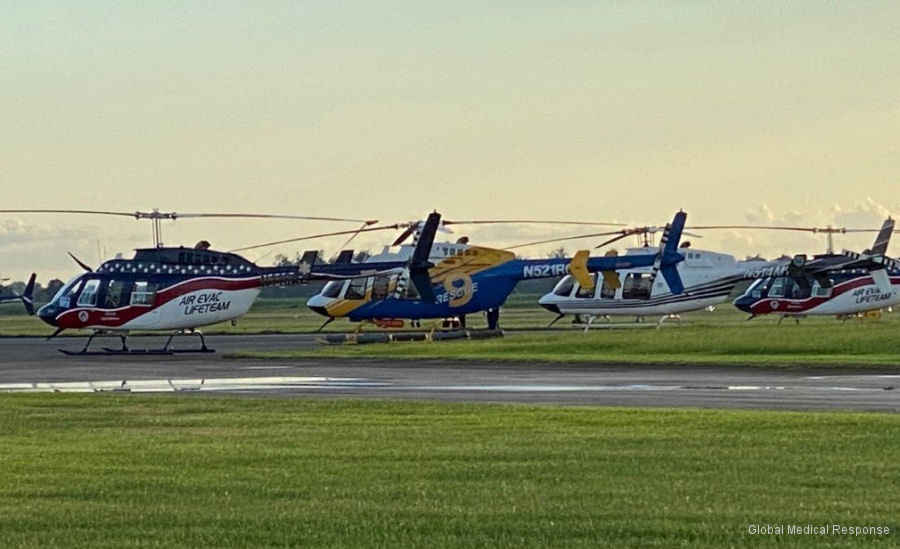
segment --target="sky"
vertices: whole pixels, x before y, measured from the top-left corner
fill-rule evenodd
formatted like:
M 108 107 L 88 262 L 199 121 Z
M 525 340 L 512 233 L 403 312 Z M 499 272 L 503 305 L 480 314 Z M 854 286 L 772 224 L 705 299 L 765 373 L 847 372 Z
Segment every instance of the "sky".
M 663 224 L 680 208 L 688 212 L 690 224 L 778 223 L 876 228 L 885 216 L 900 212 L 900 3 L 894 2 L 495 2 L 39 2 L 0 3 L 0 208 L 52 208 L 274 213 L 377 219 L 389 223 L 419 219 L 435 208 L 450 219 L 533 218 Z M 23 280 L 34 269 L 42 280 L 76 274 L 67 250 L 91 264 L 152 242 L 150 224 L 129 219 L 40 215 L 0 215 L 0 276 Z M 296 221 L 179 220 L 164 225 L 165 243 L 191 245 L 203 238 L 224 249 L 354 226 Z M 728 231 L 692 240 L 695 247 L 743 255 L 823 252 L 823 236 Z M 500 246 L 574 232 L 560 228 L 490 227 L 460 231 L 480 244 Z M 340 238 L 249 253 L 247 258 L 269 264 L 275 255 L 314 247 L 336 253 Z M 835 246 L 864 249 L 872 236 L 843 235 Z M 355 249 L 379 249 L 391 235 L 369 236 L 354 242 Z M 590 239 L 565 245 L 570 251 L 598 243 Z M 535 257 L 546 254 L 548 247 L 526 250 Z

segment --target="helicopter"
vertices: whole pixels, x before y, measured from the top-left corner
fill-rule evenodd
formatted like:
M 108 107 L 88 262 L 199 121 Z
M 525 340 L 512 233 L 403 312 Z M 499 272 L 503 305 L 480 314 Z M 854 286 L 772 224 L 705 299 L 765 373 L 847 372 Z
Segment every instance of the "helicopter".
M 645 316 L 660 315 L 656 327 L 671 319 L 680 320 L 680 313 L 714 307 L 725 301 L 736 285 L 743 280 L 753 279 L 776 270 L 782 262 L 753 260 L 737 261 L 732 255 L 691 248 L 687 241 L 678 251 L 686 259 L 676 267 L 686 289 L 679 296 L 670 291 L 665 279 L 651 280 L 651 268 L 645 267 L 603 272 L 601 277 L 594 275 L 593 287 L 584 287 L 570 275 L 562 278 L 550 292 L 542 296 L 537 303 L 557 316 L 550 322 L 551 326 L 567 315 L 574 315 L 576 324 L 583 324 L 587 331 L 599 317 L 606 320 L 613 316 L 634 316 L 642 323 Z M 628 255 L 654 254 L 654 248 L 626 248 Z
M 252 214 L 180 214 L 172 212 L 119 212 L 76 210 L 3 210 L 2 213 L 57 213 L 124 216 L 152 220 L 154 247 L 137 249 L 132 259 L 118 258 L 104 262 L 95 270 L 70 253 L 71 258 L 86 272 L 77 275 L 63 285 L 51 300 L 37 311 L 39 318 L 56 329 L 48 339 L 52 339 L 64 331 L 74 329 L 92 331 L 83 348 L 76 352 L 60 349 L 65 354 L 171 354 L 177 352 L 211 352 L 199 327 L 236 319 L 247 312 L 263 287 L 271 285 L 301 284 L 314 280 L 331 280 L 356 276 L 363 268 L 369 271 L 402 267 L 407 263 L 370 264 L 364 267 L 341 262 L 330 265 L 316 265 L 314 254 L 306 254 L 299 265 L 287 267 L 261 267 L 235 253 L 212 250 L 207 241 L 200 241 L 194 248 L 165 246 L 162 242 L 161 221 L 193 217 L 262 218 L 307 219 L 363 223 L 359 229 L 310 236 L 305 239 L 344 234 L 354 234 L 380 228 L 370 227 L 377 221 L 286 215 Z M 135 330 L 172 332 L 164 346 L 153 350 L 131 350 L 127 344 L 128 333 Z M 200 336 L 199 349 L 174 349 L 170 346 L 174 337 L 180 333 Z M 95 336 L 119 336 L 122 348 L 91 351 L 90 346 Z M 10 299 L 21 299 L 30 308 L 30 291 Z
M 669 291 L 664 280 L 657 280 L 654 285 L 649 282 L 649 270 L 645 268 L 603 273 L 603 280 L 595 280 L 599 287 L 584 288 L 571 277 L 564 277 L 551 292 L 541 297 L 538 303 L 548 310 L 557 314 L 551 325 L 567 315 L 575 315 L 576 323 L 584 324 L 587 331 L 598 317 L 608 320 L 612 316 L 635 316 L 640 323 L 645 315 L 661 315 L 656 327 L 671 319 L 680 320 L 680 313 L 714 307 L 725 301 L 737 285 L 744 281 L 782 276 L 787 273 L 792 260 L 781 259 L 773 261 L 754 259 L 739 261 L 729 254 L 693 249 L 687 241 L 680 250 L 685 259 L 677 268 L 685 285 L 684 294 L 676 295 Z M 827 234 L 829 249 L 833 246 L 831 235 L 835 233 L 872 231 L 867 229 L 788 227 L 774 227 L 751 225 L 735 226 L 695 226 L 691 230 L 707 230 L 728 228 L 802 231 Z M 611 232 L 565 238 L 569 239 L 614 234 L 618 236 L 597 245 L 601 247 L 630 235 L 638 235 L 644 239 L 644 248 L 628 248 L 628 254 L 651 253 L 647 240 L 650 233 L 656 232 L 654 227 L 639 227 Z M 894 227 L 894 221 L 888 218 L 879 231 L 874 249 L 885 251 Z
M 35 285 L 36 274 L 32 273 L 27 284 L 25 289 L 22 294 L 15 294 L 7 296 L 0 295 L 0 303 L 16 301 L 21 301 L 26 311 L 30 315 L 34 315 L 35 311 L 33 303 L 33 293 Z
M 676 250 L 686 218 L 685 212 L 678 212 L 671 223 L 665 227 L 658 254 L 627 255 L 618 257 L 590 257 L 587 250 L 578 251 L 572 258 L 532 259 L 518 259 L 512 251 L 470 245 L 466 242 L 440 244 L 433 247 L 435 232 L 440 223 L 440 214 L 434 212 L 416 233 L 416 243 L 408 263 L 417 269 L 399 269 L 326 284 L 322 291 L 308 300 L 306 306 L 327 319 L 323 327 L 337 318 L 345 318 L 355 322 L 368 321 L 381 328 L 402 328 L 405 320 L 410 320 L 415 327 L 424 319 L 454 319 L 460 327 L 465 327 L 466 315 L 482 311 L 486 313 L 488 330 L 499 329 L 500 308 L 520 280 L 558 277 L 569 274 L 585 286 L 594 284 L 591 273 L 648 266 L 651 279 L 661 273 L 674 293 L 681 293 L 682 283 L 675 265 L 685 258 Z M 402 248 L 396 259 L 405 257 Z M 384 254 L 372 260 L 383 261 Z
M 761 315 L 780 314 L 779 323 L 786 318 L 792 318 L 799 323 L 799 318 L 808 315 L 834 315 L 844 317 L 900 304 L 900 262 L 885 255 L 894 229 L 894 220 L 888 218 L 877 235 L 873 247 L 861 253 L 845 250 L 840 254 L 821 254 L 808 259 L 806 255 L 798 255 L 780 272 L 758 277 L 734 303 L 737 308 L 752 315 L 747 320 Z
M 199 327 L 233 320 L 247 313 L 263 287 L 306 283 L 315 280 L 347 279 L 365 272 L 381 272 L 388 269 L 409 267 L 406 261 L 374 264 L 341 263 L 316 265 L 314 254 L 306 253 L 299 266 L 277 267 L 261 267 L 237 254 L 210 249 L 207 242 L 201 241 L 195 248 L 177 247 L 142 248 L 136 250 L 133 258 L 108 260 L 95 270 L 73 257 L 85 271 L 65 284 L 49 302 L 37 311 L 39 318 L 56 329 L 48 340 L 68 329 L 92 330 L 83 348 L 76 352 L 61 350 L 64 354 L 75 355 L 100 354 L 168 354 L 187 352 L 211 352 Z M 172 332 L 164 346 L 156 350 L 130 350 L 127 345 L 127 335 L 134 330 Z M 103 335 L 115 335 L 121 339 L 121 348 L 90 351 L 90 345 L 94 338 Z M 170 345 L 174 337 L 181 334 L 192 334 L 200 337 L 200 349 L 172 349 Z

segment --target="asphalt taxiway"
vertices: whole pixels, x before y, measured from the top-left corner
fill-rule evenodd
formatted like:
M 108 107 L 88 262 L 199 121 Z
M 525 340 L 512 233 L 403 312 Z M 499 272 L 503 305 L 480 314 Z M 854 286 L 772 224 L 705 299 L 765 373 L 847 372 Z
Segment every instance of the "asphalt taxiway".
M 219 352 L 212 354 L 189 354 L 166 356 L 64 356 L 57 349 L 79 350 L 84 340 L 64 337 L 49 342 L 38 338 L 0 338 L 0 391 L 95 391 L 211 393 L 312 397 L 416 399 L 573 405 L 821 410 L 900 411 L 900 367 L 889 371 L 771 369 L 740 367 L 512 363 L 465 361 L 400 361 L 361 359 L 240 360 L 222 358 L 226 352 L 240 350 L 312 349 L 320 345 L 309 335 L 208 336 L 208 344 Z M 130 338 L 131 348 L 160 348 L 164 338 Z M 115 347 L 119 341 L 107 338 L 97 344 Z M 197 342 L 186 339 L 177 343 L 184 348 Z

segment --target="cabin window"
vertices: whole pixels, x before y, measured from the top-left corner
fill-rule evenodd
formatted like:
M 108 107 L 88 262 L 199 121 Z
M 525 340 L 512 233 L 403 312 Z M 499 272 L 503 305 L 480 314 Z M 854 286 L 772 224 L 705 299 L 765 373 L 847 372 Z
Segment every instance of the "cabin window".
M 571 293 L 574 286 L 575 282 L 573 277 L 569 275 L 564 277 L 556 286 L 553 291 L 553 294 L 562 297 L 568 297 Z
M 322 291 L 322 297 L 329 298 L 333 299 L 338 297 L 345 284 L 345 281 L 329 281 L 324 287 Z
M 372 291 L 372 299 L 383 299 L 387 298 L 392 286 L 396 288 L 396 281 L 398 277 L 395 273 L 394 275 L 378 275 L 373 278 Z
M 100 281 L 97 279 L 91 279 L 86 282 L 82 291 L 78 299 L 77 304 L 79 306 L 91 307 L 96 305 L 97 301 L 97 296 L 100 285 Z
M 595 294 L 597 287 L 596 288 L 597 280 L 597 274 L 592 275 L 594 283 L 593 287 L 589 289 L 579 285 L 575 295 L 576 298 L 593 298 Z
M 614 299 L 616 291 L 616 286 L 611 285 L 606 279 L 605 275 L 602 279 L 603 282 L 601 287 L 600 294 L 601 299 Z M 615 280 L 618 281 L 618 275 L 616 272 L 615 276 Z
M 351 280 L 345 295 L 345 299 L 356 300 L 361 300 L 365 298 L 365 291 L 368 278 L 355 278 Z
M 111 309 L 120 308 L 123 304 L 123 299 L 126 287 L 125 281 L 112 279 L 108 281 L 105 294 L 104 303 L 104 308 Z
M 774 279 L 771 287 L 768 292 L 767 297 L 784 297 L 785 293 L 785 289 L 786 277 L 778 277 Z
M 649 273 L 630 273 L 626 276 L 623 288 L 622 298 L 626 299 L 649 299 L 651 294 L 651 281 Z
M 831 297 L 832 291 L 833 281 L 830 281 L 829 287 L 822 287 L 819 281 L 817 279 L 813 284 L 811 293 L 813 297 Z
M 131 296 L 130 303 L 132 305 L 151 306 L 154 302 L 158 284 L 145 281 L 135 281 Z

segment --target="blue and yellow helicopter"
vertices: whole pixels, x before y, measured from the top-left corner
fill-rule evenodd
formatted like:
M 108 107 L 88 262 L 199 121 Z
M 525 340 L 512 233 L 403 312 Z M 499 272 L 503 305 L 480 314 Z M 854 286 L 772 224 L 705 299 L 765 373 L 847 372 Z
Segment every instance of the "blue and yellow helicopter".
M 652 267 L 651 280 L 659 273 L 663 275 L 673 294 L 682 293 L 683 286 L 675 266 L 685 258 L 677 250 L 686 218 L 685 212 L 678 212 L 671 223 L 666 225 L 657 254 L 590 257 L 588 250 L 580 250 L 573 258 L 519 259 L 511 251 L 470 245 L 463 243 L 434 245 L 434 238 L 442 217 L 435 211 L 420 227 L 407 266 L 384 271 L 385 257 L 374 256 L 371 273 L 363 271 L 355 279 L 331 281 L 323 287 L 322 291 L 308 300 L 307 305 L 313 311 L 328 318 L 324 325 L 338 318 L 370 322 L 381 328 L 400 328 L 407 319 L 414 325 L 425 319 L 454 319 L 464 328 L 466 315 L 477 312 L 486 312 L 488 329 L 499 329 L 500 308 L 518 283 L 522 280 L 559 277 L 570 274 L 586 288 L 593 288 L 595 283 L 594 273 L 641 267 Z

